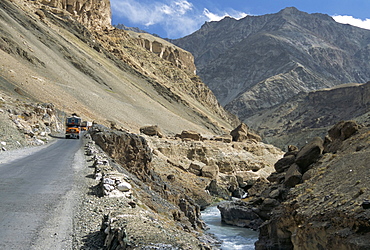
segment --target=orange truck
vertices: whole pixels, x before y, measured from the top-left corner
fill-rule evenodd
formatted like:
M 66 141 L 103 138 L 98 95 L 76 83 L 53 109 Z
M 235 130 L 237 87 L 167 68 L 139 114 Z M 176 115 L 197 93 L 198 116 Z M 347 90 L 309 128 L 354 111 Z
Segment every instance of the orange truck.
M 81 118 L 76 115 L 78 114 L 72 114 L 72 116 L 66 118 L 66 127 L 65 138 L 68 139 L 70 138 L 79 139 L 80 134 Z

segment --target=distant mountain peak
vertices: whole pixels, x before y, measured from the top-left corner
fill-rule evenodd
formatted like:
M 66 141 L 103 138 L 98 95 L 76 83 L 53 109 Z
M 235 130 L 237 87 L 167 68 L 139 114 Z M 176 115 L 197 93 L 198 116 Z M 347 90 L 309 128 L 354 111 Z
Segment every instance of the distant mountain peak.
M 350 82 L 366 83 L 370 77 L 370 44 L 370 31 L 352 26 L 338 24 L 329 15 L 317 13 L 311 14 L 301 11 L 294 7 L 288 7 L 274 14 L 258 16 L 248 16 L 242 19 L 231 22 L 220 21 L 204 27 L 192 34 L 182 39 L 174 40 L 175 44 L 193 53 L 198 73 L 215 94 L 222 105 L 244 120 L 254 115 L 286 101 L 302 91 L 306 92 Z M 302 65 L 298 69 L 295 65 Z
M 295 7 L 287 7 L 283 9 L 276 14 L 290 14 L 305 13 L 299 10 Z

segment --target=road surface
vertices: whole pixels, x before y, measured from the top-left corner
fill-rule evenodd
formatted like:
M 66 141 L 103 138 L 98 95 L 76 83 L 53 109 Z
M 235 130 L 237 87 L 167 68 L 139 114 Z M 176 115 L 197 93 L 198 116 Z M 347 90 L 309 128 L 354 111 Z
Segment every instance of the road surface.
M 32 153 L 26 152 L 16 159 L 11 161 L 1 160 L 2 155 L 0 154 L 0 249 L 28 249 L 69 249 L 72 244 L 73 216 L 73 210 L 76 202 L 75 201 L 77 174 L 81 169 L 83 165 L 83 156 L 81 148 L 82 140 L 74 140 L 58 139 L 49 145 L 43 146 L 39 149 L 33 149 Z

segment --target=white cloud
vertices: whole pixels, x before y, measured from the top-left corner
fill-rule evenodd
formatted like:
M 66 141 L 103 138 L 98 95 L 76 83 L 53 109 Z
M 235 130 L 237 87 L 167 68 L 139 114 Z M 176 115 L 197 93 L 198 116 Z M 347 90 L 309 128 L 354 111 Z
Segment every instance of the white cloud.
M 221 16 L 210 12 L 209 10 L 205 8 L 203 12 L 203 13 L 208 19 L 208 21 L 218 21 L 224 18 L 226 16 Z
M 194 31 L 198 28 L 198 24 L 191 15 L 193 8 L 193 4 L 185 0 L 168 0 L 164 2 L 156 1 L 149 1 L 125 0 L 111 0 L 111 6 L 113 13 L 119 17 L 123 17 L 129 20 L 133 25 L 144 26 L 148 27 L 154 25 L 160 25 L 167 30 L 168 36 L 181 36 L 185 34 L 188 34 Z
M 355 18 L 351 16 L 343 15 L 334 15 L 336 16 L 332 16 L 335 21 L 339 23 L 345 24 L 349 24 L 354 26 L 370 30 L 370 19 L 366 19 L 364 20 Z
M 239 12 L 234 10 L 232 10 L 230 14 L 226 12 L 225 13 L 221 15 L 210 12 L 209 10 L 205 8 L 203 12 L 203 13 L 208 19 L 208 21 L 219 21 L 224 18 L 228 16 L 228 17 L 232 17 L 236 19 L 240 19 L 246 16 L 247 16 L 247 14 L 243 12 Z
M 204 22 L 209 21 L 218 21 L 222 19 L 226 16 L 231 16 L 237 19 L 247 16 L 245 15 L 247 14 L 230 9 L 229 13 L 223 11 L 221 15 L 210 12 L 208 9 L 201 10 L 197 9 L 189 0 L 157 0 L 153 1 L 149 0 L 111 0 L 111 6 L 113 14 L 117 17 L 123 17 L 127 20 L 129 20 L 131 26 L 136 26 L 138 27 L 143 26 L 148 29 L 154 25 L 160 25 L 167 33 L 167 37 L 181 37 L 189 34 L 199 29 Z

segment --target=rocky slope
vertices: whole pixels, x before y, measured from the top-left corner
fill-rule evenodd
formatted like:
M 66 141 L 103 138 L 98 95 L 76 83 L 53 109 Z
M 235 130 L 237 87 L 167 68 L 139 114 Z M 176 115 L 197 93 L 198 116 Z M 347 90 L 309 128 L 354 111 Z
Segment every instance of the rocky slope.
M 260 16 L 248 16 L 240 20 L 226 18 L 218 22 L 212 22 L 204 24 L 201 29 L 186 37 L 172 41 L 177 45 L 193 53 L 199 74 L 204 82 L 208 85 L 215 94 L 222 105 L 228 110 L 237 115 L 244 121 L 249 122 L 252 115 L 262 112 L 287 101 L 292 97 L 302 92 L 308 92 L 345 83 L 366 83 L 370 78 L 369 72 L 370 38 L 370 31 L 348 25 L 336 23 L 331 17 L 321 14 L 309 14 L 293 8 L 286 8 L 278 13 Z
M 53 104 L 49 103 L 40 103 L 28 102 L 16 99 L 0 92 L 0 139 L 1 151 L 5 151 L 22 147 L 42 145 L 50 141 L 51 137 L 49 136 L 57 136 L 62 130 L 64 126 L 64 122 L 65 114 L 57 110 Z
M 286 185 L 294 188 L 290 189 L 287 199 L 271 213 L 271 218 L 261 228 L 259 241 L 256 245 L 258 249 L 270 249 L 270 247 L 278 247 L 286 249 L 298 248 L 303 249 L 321 248 L 326 249 L 340 248 L 353 249 L 366 249 L 370 246 L 369 237 L 369 203 L 370 194 L 368 189 L 369 173 L 367 165 L 369 161 L 369 127 L 362 127 L 353 122 L 342 122 L 330 129 L 324 144 L 315 144 L 322 149 L 314 156 L 314 150 L 310 152 L 311 157 L 303 161 L 301 150 L 295 158 L 295 162 L 299 167 L 302 177 L 303 183 Z M 291 165 L 285 176 L 285 182 L 289 174 L 292 178 Z M 302 183 L 298 181 L 294 183 Z
M 229 125 L 237 122 L 237 118 L 224 111 L 210 90 L 193 74 L 178 67 L 187 68 L 183 65 L 191 65 L 191 56 L 186 57 L 190 62 L 174 64 L 174 62 L 181 62 L 180 56 L 174 58 L 173 62 L 165 60 L 177 56 L 177 51 L 172 45 L 170 50 L 165 50 L 162 57 L 142 46 L 136 38 L 132 38 L 126 31 L 116 29 L 107 24 L 109 20 L 105 13 L 110 9 L 103 6 L 100 0 L 91 5 L 79 5 L 80 1 L 70 1 L 72 10 L 61 1 L 18 1 L 1 1 L 0 6 L 0 20 L 1 24 L 0 53 L 3 60 L 0 67 L 2 84 L 1 90 L 18 98 L 53 103 L 57 109 L 70 113 L 76 112 L 85 119 L 108 125 L 112 122 L 135 132 L 143 125 L 159 124 L 166 133 L 178 133 L 179 128 L 196 130 L 200 132 L 223 133 L 233 127 Z M 91 8 L 102 8 L 102 14 L 96 14 Z M 82 25 L 96 21 L 97 25 Z M 87 16 L 91 16 L 92 20 L 84 20 Z M 165 54 L 169 51 L 173 54 Z

